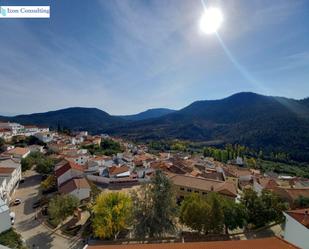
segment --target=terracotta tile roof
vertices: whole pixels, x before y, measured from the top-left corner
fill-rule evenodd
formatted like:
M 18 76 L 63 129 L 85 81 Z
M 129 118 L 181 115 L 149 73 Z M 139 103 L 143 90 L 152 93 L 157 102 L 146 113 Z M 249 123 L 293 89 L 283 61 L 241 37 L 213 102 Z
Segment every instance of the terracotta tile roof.
M 274 179 L 268 178 L 259 178 L 258 181 L 263 188 L 268 189 L 273 189 L 279 186 Z
M 297 188 L 299 189 L 293 188 L 281 188 L 287 195 L 290 199 L 295 200 L 299 198 L 300 196 L 307 197 L 309 198 L 309 188 Z
M 172 243 L 150 244 L 134 244 L 112 245 L 95 245 L 85 247 L 88 249 L 122 249 L 120 248 L 129 249 L 249 249 L 247 248 L 254 249 L 295 249 L 299 248 L 283 240 L 276 237 L 269 238 L 250 240 L 239 240 L 227 241 L 205 242 L 178 243 Z
M 16 155 L 22 156 L 28 153 L 29 152 L 31 151 L 28 148 L 16 147 L 10 150 L 5 152 L 5 154 Z
M 190 188 L 198 189 L 204 191 L 213 191 L 221 193 L 226 195 L 235 196 L 235 198 L 237 194 L 237 190 L 235 184 L 231 182 L 226 182 L 215 180 L 189 176 L 181 175 L 175 175 L 170 178 L 175 185 Z
M 11 174 L 15 169 L 16 168 L 10 168 L 0 167 L 0 174 L 3 175 Z
M 309 208 L 305 209 L 301 209 L 288 211 L 286 213 L 290 216 L 292 217 L 300 223 L 309 229 Z
M 59 167 L 55 170 L 55 174 L 57 178 L 64 174 L 66 172 L 71 169 L 74 169 L 79 171 L 82 172 L 84 171 L 83 167 L 73 162 L 65 160 L 68 162 L 66 163 L 65 163 L 60 167 Z
M 11 130 L 7 128 L 0 128 L 0 132 L 11 132 Z
M 59 191 L 60 193 L 64 194 L 68 194 L 75 190 L 76 189 L 89 189 L 90 187 L 88 183 L 85 179 L 86 178 L 80 178 L 76 179 L 72 179 L 60 186 Z
M 250 170 L 250 169 L 238 167 L 233 165 L 227 165 L 228 166 L 224 167 L 224 170 L 229 172 L 228 173 L 237 177 L 244 176 L 252 175 L 253 174 Z
M 111 166 L 113 167 L 109 168 L 109 172 L 111 175 L 115 175 L 123 173 L 129 171 L 129 167 L 127 166 L 119 166 L 121 167 Z

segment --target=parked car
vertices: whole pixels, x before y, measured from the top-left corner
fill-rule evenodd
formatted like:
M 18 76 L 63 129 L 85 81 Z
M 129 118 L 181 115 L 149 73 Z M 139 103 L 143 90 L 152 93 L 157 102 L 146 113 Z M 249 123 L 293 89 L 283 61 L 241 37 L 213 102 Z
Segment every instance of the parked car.
M 14 212 L 10 212 L 11 224 L 14 225 L 15 221 L 15 213 Z
M 16 206 L 20 204 L 21 204 L 21 199 L 16 198 L 11 204 L 12 206 Z

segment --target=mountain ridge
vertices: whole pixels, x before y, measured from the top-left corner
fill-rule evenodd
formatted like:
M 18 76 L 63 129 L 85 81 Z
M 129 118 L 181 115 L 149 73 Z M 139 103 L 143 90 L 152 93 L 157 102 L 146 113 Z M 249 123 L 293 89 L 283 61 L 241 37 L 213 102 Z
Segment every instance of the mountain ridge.
M 75 130 L 88 130 L 93 133 L 106 133 L 134 140 L 141 140 L 180 139 L 196 141 L 222 141 L 222 143 L 239 143 L 257 149 L 262 149 L 268 151 L 284 151 L 293 154 L 295 159 L 309 161 L 309 99 L 298 100 L 284 97 L 267 96 L 249 92 L 241 92 L 222 99 L 212 100 L 202 100 L 196 101 L 181 109 L 156 117 L 134 120 L 127 120 L 118 116 L 114 116 L 96 108 L 85 108 L 79 107 L 69 108 L 43 113 L 0 118 L 25 124 L 47 125 L 54 128 L 60 125 Z

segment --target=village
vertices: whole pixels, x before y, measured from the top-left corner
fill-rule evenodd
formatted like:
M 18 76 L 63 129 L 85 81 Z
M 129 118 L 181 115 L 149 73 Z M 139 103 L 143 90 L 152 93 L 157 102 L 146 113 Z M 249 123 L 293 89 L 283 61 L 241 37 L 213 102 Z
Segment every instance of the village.
M 167 151 L 155 153 L 150 153 L 148 147 L 144 144 L 135 144 L 120 138 L 111 137 L 107 134 L 91 135 L 86 131 L 73 132 L 69 134 L 32 125 L 26 126 L 16 123 L 0 122 L 0 138 L 4 142 L 1 146 L 0 163 L 0 233 L 7 231 L 13 227 L 22 237 L 26 245 L 30 248 L 41 248 L 40 244 L 53 233 L 53 240 L 49 243 L 73 243 L 79 246 L 87 243 L 89 237 L 84 236 L 90 224 L 90 214 L 86 205 L 93 201 L 93 195 L 103 192 L 120 192 L 129 194 L 145 185 L 149 184 L 157 171 L 162 172 L 172 184 L 178 206 L 193 193 L 202 198 L 215 193 L 234 202 L 239 203 L 244 192 L 249 189 L 260 197 L 265 189 L 277 195 L 290 207 L 284 211 L 285 224 L 275 231 L 276 235 L 290 243 L 303 248 L 309 248 L 305 241 L 309 233 L 308 209 L 301 207 L 301 200 L 309 198 L 309 179 L 287 175 L 280 175 L 273 172 L 262 172 L 258 169 L 249 168 L 241 157 L 237 157 L 227 163 L 220 162 L 211 157 L 206 157 L 202 155 L 176 151 Z M 49 222 L 48 207 L 50 200 L 56 196 L 73 196 L 78 202 L 77 206 L 62 222 Z M 242 229 L 230 231 L 231 237 L 234 233 L 240 235 L 238 239 L 245 233 Z M 44 237 L 38 235 L 42 230 L 46 232 Z M 36 159 L 42 157 L 40 166 Z M 187 227 L 182 231 L 191 231 Z M 281 225 L 276 223 L 277 229 Z

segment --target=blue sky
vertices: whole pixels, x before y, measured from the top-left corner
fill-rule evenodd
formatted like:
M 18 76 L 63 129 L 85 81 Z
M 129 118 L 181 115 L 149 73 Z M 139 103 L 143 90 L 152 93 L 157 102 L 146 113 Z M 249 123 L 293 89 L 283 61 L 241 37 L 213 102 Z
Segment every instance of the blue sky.
M 224 21 L 218 36 L 201 34 L 199 27 L 199 20 L 203 11 L 201 0 L 158 0 L 154 1 L 118 0 L 93 0 L 89 1 L 73 0 L 0 0 L 0 5 L 51 5 L 51 18 L 38 20 L 20 19 L 0 19 L 0 114 L 15 114 L 47 111 L 72 106 L 96 107 L 113 114 L 127 114 L 136 113 L 149 108 L 162 107 L 177 109 L 181 108 L 196 100 L 221 98 L 242 91 L 251 91 L 264 94 L 297 98 L 309 97 L 309 1 L 293 0 L 277 1 L 250 0 L 208 1 L 206 5 L 220 7 L 224 15 Z

